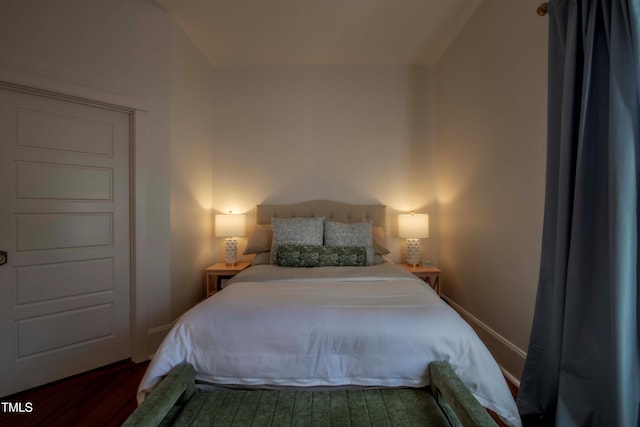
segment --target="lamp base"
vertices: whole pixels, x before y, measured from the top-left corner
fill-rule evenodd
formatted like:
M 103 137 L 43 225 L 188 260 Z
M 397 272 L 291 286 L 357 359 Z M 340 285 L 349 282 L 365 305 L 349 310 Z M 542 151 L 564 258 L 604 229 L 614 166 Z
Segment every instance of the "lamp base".
M 419 266 L 421 261 L 420 254 L 420 239 L 407 239 L 407 258 L 406 260 L 407 264 L 413 267 Z
M 237 239 L 233 238 L 225 238 L 225 264 L 228 266 L 233 266 L 238 264 L 237 257 Z

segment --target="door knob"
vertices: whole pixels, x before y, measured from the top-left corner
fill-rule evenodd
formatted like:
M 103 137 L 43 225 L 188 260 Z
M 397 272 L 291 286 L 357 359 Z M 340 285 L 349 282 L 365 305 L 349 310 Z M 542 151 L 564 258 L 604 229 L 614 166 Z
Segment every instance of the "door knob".
M 0 251 L 0 265 L 6 264 L 8 261 L 8 256 L 6 251 Z

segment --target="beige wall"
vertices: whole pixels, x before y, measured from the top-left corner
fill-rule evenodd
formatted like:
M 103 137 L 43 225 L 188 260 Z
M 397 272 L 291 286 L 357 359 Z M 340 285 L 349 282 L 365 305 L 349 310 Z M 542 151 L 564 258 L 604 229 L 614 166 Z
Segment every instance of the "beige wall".
M 437 64 L 437 194 L 439 218 L 440 264 L 444 271 L 444 294 L 465 316 L 478 331 L 501 365 L 516 378 L 520 377 L 528 342 L 537 286 L 541 241 L 545 176 L 547 61 L 547 18 L 539 18 L 535 12 L 538 1 L 485 0 Z
M 354 203 L 381 203 L 388 206 L 389 240 L 393 257 L 399 259 L 400 243 L 393 233 L 396 227 L 396 214 L 414 209 L 434 214 L 433 143 L 433 105 L 434 101 L 433 70 L 429 67 L 376 66 L 248 66 L 244 67 L 216 67 L 214 73 L 214 106 L 213 177 L 214 193 L 211 206 L 215 212 L 249 212 L 251 224 L 254 205 L 261 203 L 288 203 L 311 199 L 328 199 Z M 425 244 L 424 256 L 434 256 L 435 239 L 429 239 Z M 218 260 L 223 257 L 220 240 L 216 239 Z
M 212 246 L 212 231 L 211 200 L 213 192 L 212 157 L 213 129 L 212 125 L 214 93 L 212 87 L 212 70 L 210 65 L 185 35 L 178 26 L 174 24 L 172 49 L 171 88 L 171 148 L 170 153 L 171 169 L 171 318 L 176 318 L 203 298 L 203 270 L 213 261 Z

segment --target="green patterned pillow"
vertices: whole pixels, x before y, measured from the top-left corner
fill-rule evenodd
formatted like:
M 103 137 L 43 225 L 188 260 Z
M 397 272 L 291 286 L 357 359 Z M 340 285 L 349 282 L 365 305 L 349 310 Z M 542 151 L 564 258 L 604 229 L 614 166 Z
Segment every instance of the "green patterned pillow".
M 354 223 L 343 223 L 326 221 L 324 229 L 324 245 L 328 246 L 351 247 L 365 247 L 367 257 L 366 261 L 367 265 L 374 265 L 374 253 L 372 233 L 372 226 L 370 222 Z
M 289 218 L 275 218 L 271 218 L 273 234 L 270 255 L 270 264 L 277 264 L 277 254 L 279 245 L 323 245 L 323 240 L 324 224 L 325 220 L 324 217 L 319 217 L 301 218 L 297 217 Z
M 313 246 L 311 245 L 280 245 L 277 252 L 277 263 L 279 266 L 294 267 L 311 267 L 334 266 L 366 266 L 366 249 L 362 247 Z

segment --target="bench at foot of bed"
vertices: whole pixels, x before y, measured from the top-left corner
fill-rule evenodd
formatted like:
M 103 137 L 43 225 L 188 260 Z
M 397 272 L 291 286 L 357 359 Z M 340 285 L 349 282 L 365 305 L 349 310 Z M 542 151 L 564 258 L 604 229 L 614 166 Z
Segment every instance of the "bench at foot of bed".
M 429 365 L 431 384 L 430 388 L 416 389 L 407 388 L 325 391 L 285 390 L 281 391 L 229 390 L 195 392 L 195 374 L 192 365 L 186 364 L 175 367 L 128 418 L 123 426 L 194 425 L 213 425 L 217 426 L 236 425 L 270 426 L 293 425 L 305 426 L 314 425 L 343 426 L 348 425 L 431 426 L 496 426 L 495 422 L 465 387 L 447 363 L 435 362 Z

